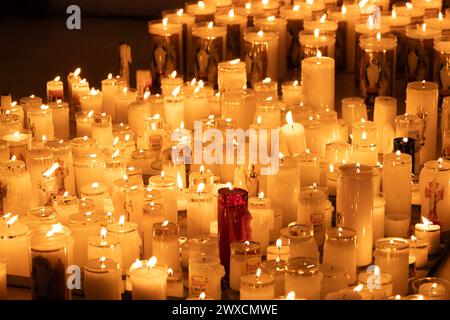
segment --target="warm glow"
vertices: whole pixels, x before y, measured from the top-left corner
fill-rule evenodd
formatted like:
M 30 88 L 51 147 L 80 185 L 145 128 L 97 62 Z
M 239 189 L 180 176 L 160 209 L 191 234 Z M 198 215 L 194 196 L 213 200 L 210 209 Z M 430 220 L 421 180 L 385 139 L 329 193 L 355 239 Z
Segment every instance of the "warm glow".
M 113 76 L 112 73 L 109 73 L 107 77 L 108 80 L 111 80 Z
M 97 182 L 93 182 L 95 183 L 92 183 L 91 187 L 94 189 L 100 188 L 99 187 L 99 183 Z
M 266 78 L 262 80 L 262 83 L 267 84 L 271 82 L 271 78 L 270 77 L 266 77 Z
M 367 140 L 367 135 L 366 131 L 363 131 L 362 136 L 362 140 L 365 141 Z
M 156 256 L 152 256 L 147 262 L 147 266 L 148 268 L 152 268 L 156 265 L 157 261 L 157 260 Z
M 51 167 L 45 171 L 44 171 L 42 175 L 47 178 L 49 178 L 59 167 L 60 166 L 58 162 L 54 162 L 56 163 L 53 163 Z
M 201 8 L 205 8 L 205 3 L 203 1 L 199 1 L 197 4 L 198 7 Z
M 173 276 L 174 273 L 172 268 L 168 268 L 167 270 L 168 276 Z
M 332 173 L 334 172 L 334 166 L 335 165 L 331 164 L 329 166 L 329 172 Z
M 177 86 L 172 92 L 173 93 L 171 93 L 173 97 L 174 97 L 178 96 L 179 92 L 180 94 L 181 86 Z
M 342 15 L 346 15 L 347 12 L 347 8 L 346 8 L 345 4 L 343 4 L 341 10 Z
M 276 18 L 274 17 L 276 16 L 268 16 L 267 19 L 267 21 L 272 22 L 274 22 Z
M 121 215 L 119 219 L 119 225 L 123 227 L 125 223 L 125 215 Z
M 102 227 L 101 230 L 100 235 L 102 239 L 106 239 L 105 238 L 107 234 L 107 232 L 106 228 Z
M 417 239 L 413 234 L 411 237 L 411 240 L 416 242 L 417 240 Z
M 315 38 L 318 38 L 320 33 L 320 32 L 319 28 L 315 28 L 313 32 Z
M 381 39 L 381 34 L 379 31 L 376 35 L 377 42 L 378 41 L 382 40 Z
M 260 201 L 263 201 L 264 199 L 264 192 L 262 191 L 260 192 L 258 197 Z
M 170 75 L 171 78 L 174 79 L 177 77 L 177 72 L 175 69 Z
M 299 11 L 300 10 L 300 6 L 297 4 L 293 6 L 293 11 Z
M 168 220 L 164 220 L 162 223 L 163 228 L 164 227 L 168 226 L 169 222 Z
M 183 9 L 179 9 L 176 14 L 178 15 L 176 16 L 182 16 L 184 11 Z
M 373 16 L 371 14 L 368 18 L 368 26 L 369 28 L 373 28 L 374 24 Z
M 53 236 L 54 235 L 54 231 L 53 230 L 49 230 L 46 235 L 47 238 L 49 238 Z
M 128 92 L 128 87 L 124 87 L 122 90 L 122 93 L 125 94 Z
M 293 126 L 294 122 L 293 120 L 292 111 L 288 111 L 286 114 L 286 121 L 288 125 Z
M 421 27 L 422 32 L 426 32 L 427 24 L 425 23 L 423 23 Z
M 432 222 L 423 216 L 421 217 L 422 221 L 422 225 L 423 224 L 427 227 L 428 227 L 433 224 Z
M 240 59 L 233 59 L 235 60 L 231 60 L 230 59 L 229 64 L 235 65 L 239 63 L 240 61 Z
M 197 185 L 197 192 L 198 194 L 202 193 L 205 187 L 205 185 L 202 181 L 202 183 L 199 183 L 198 187 Z
M 364 0 L 360 1 L 358 5 L 359 5 L 360 8 L 363 8 L 368 2 L 368 0 Z
M 78 69 L 77 67 L 73 74 L 76 78 L 77 77 L 79 76 L 81 72 L 81 68 L 78 67 Z
M 281 239 L 277 239 L 276 242 L 276 247 L 280 250 L 282 246 L 282 240 Z
M 259 278 L 261 276 L 262 272 L 261 268 L 258 268 L 256 272 L 256 277 Z
M 142 263 L 139 259 L 135 259 L 137 260 L 132 264 L 131 269 L 138 269 L 142 267 Z
M 392 19 L 396 19 L 397 15 L 395 8 L 395 6 L 392 10 L 391 17 L 392 15 Z
M 320 50 L 318 50 L 316 56 L 319 60 L 322 58 L 322 54 Z
M 234 9 L 230 9 L 228 13 L 228 17 L 230 18 L 234 18 L 235 14 Z
M 183 183 L 181 175 L 179 171 L 177 173 L 177 186 L 180 191 L 184 190 L 183 189 Z
M 405 5 L 408 10 L 412 10 L 413 8 L 413 7 L 412 3 L 407 2 Z
M 397 157 L 400 157 L 401 153 L 400 149 L 399 151 L 398 149 L 395 153 Z
M 162 180 L 163 178 L 164 180 L 165 174 L 164 170 L 162 170 L 160 175 Z
M 327 14 L 323 14 L 319 20 L 320 23 L 322 24 L 326 22 Z
M 264 33 L 261 29 L 260 32 L 259 30 L 257 34 L 259 37 L 263 37 Z
M 9 219 L 6 223 L 9 228 L 12 224 L 14 224 L 18 219 L 18 215 L 15 215 Z
M 290 291 L 286 296 L 286 300 L 295 300 L 295 293 L 294 291 Z
M 214 25 L 213 21 L 208 22 L 208 26 L 207 24 L 208 29 L 212 29 Z
M 438 17 L 438 19 L 441 23 L 443 20 L 443 16 L 442 12 L 439 12 Z
M 199 295 L 199 300 L 205 300 L 206 296 L 205 292 L 201 292 Z
M 88 118 L 92 117 L 94 115 L 94 111 L 92 110 L 88 112 L 87 115 Z
M 360 292 L 363 288 L 363 285 L 361 284 L 357 285 L 353 290 L 353 292 L 358 293 L 356 292 Z

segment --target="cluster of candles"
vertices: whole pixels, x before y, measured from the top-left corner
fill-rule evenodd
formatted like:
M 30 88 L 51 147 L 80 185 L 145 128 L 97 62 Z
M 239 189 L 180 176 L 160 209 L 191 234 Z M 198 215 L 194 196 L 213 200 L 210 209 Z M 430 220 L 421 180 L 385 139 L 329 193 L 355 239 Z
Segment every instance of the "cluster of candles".
M 431 70 L 411 69 L 411 54 L 405 67 L 407 79 L 406 114 L 397 115 L 397 101 L 393 96 L 393 83 L 405 54 L 396 50 L 403 39 L 406 46 L 427 46 L 429 38 L 444 58 L 448 48 L 435 37 L 449 25 L 447 17 L 423 18 L 437 13 L 436 1 L 413 1 L 376 21 L 375 8 L 389 11 L 389 1 L 365 1 L 359 4 L 344 4 L 337 11 L 335 1 L 309 1 L 280 6 L 277 0 L 231 5 L 231 1 L 209 1 L 187 4 L 185 9 L 164 12 L 162 21 L 150 21 L 151 69 L 136 71 L 136 89 L 129 87 L 129 72 L 101 81 L 101 90 L 92 89 L 79 68 L 67 76 L 67 94 L 60 76 L 47 83 L 47 103 L 33 94 L 14 103 L 10 95 L 1 96 L 0 152 L 0 298 L 6 298 L 6 283 L 17 277 L 29 277 L 33 299 L 71 299 L 71 291 L 66 284 L 72 266 L 81 268 L 85 299 L 120 299 L 124 291 L 131 291 L 133 299 L 187 298 L 184 289 L 189 289 L 189 299 L 222 299 L 223 288 L 239 291 L 242 299 L 449 299 L 450 289 L 445 279 L 421 278 L 412 282 L 414 294 L 408 297 L 411 268 L 427 268 L 428 257 L 441 253 L 440 233 L 450 230 L 450 163 L 447 159 L 450 98 L 443 97 L 441 118 L 438 122 L 438 104 L 445 80 L 436 82 Z M 272 175 L 259 174 L 267 164 L 243 162 L 223 163 L 190 163 L 192 146 L 199 144 L 204 154 L 213 142 L 193 129 L 197 120 L 203 129 L 216 129 L 224 133 L 238 129 L 254 129 L 258 141 L 269 145 L 268 128 L 280 134 L 275 156 L 280 166 Z M 354 71 L 361 96 L 341 100 L 341 119 L 335 109 L 335 71 Z M 422 221 L 410 230 L 412 205 L 421 205 Z M 246 139 L 222 142 L 224 149 L 231 143 L 233 160 Z M 442 158 L 438 158 L 438 123 L 442 134 Z M 367 117 L 373 107 L 373 122 Z

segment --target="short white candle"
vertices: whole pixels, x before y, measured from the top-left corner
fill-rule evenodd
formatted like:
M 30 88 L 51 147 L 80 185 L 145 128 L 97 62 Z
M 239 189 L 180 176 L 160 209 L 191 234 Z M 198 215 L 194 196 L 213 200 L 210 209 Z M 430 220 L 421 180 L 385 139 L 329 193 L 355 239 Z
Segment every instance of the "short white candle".
M 217 257 L 205 255 L 201 255 L 189 259 L 189 291 L 191 295 L 198 294 L 204 292 L 215 299 L 221 299 L 222 294 L 221 285 L 221 279 L 225 274 L 225 269 L 220 263 L 220 259 Z
M 408 233 L 411 219 L 410 216 L 402 214 L 387 214 L 385 217 L 385 236 L 388 237 L 406 237 Z
M 92 110 L 96 113 L 101 113 L 102 111 L 102 92 L 99 91 L 94 88 L 93 88 L 86 94 L 84 94 L 80 96 L 80 103 L 81 111 L 85 111 L 87 112 L 91 110 Z
M 26 277 L 29 275 L 29 261 L 28 256 L 29 228 L 24 224 L 18 221 L 18 216 L 9 214 L 9 218 L 4 223 L 0 224 L 0 252 L 4 253 L 7 260 L 7 273 L 11 275 Z M 3 219 L 5 219 L 4 215 Z
M 416 267 L 418 268 L 422 268 L 427 266 L 428 262 L 428 240 L 422 239 L 418 239 L 413 235 L 412 234 L 410 241 L 409 239 L 409 244 L 410 250 L 409 252 L 410 256 L 414 256 L 416 260 Z
M 231 244 L 230 267 L 230 288 L 234 290 L 239 291 L 240 287 L 241 276 L 250 274 L 254 274 L 261 263 L 261 246 L 259 243 L 251 241 L 243 241 L 241 242 L 235 242 Z
M 274 277 L 267 273 L 262 273 L 262 269 L 258 268 L 255 275 L 255 273 L 241 276 L 240 295 L 240 300 L 271 300 L 275 298 Z
M 327 294 L 332 292 L 336 292 L 347 287 L 349 283 L 349 277 L 345 267 L 333 265 L 326 264 L 322 264 L 320 268 L 323 277 L 321 285 L 321 299 L 325 298 Z
M 157 264 L 157 258 L 154 256 L 148 260 L 137 260 L 130 268 L 130 278 L 132 286 L 132 300 L 164 300 L 168 297 L 166 292 L 167 284 L 167 267 Z
M 285 295 L 292 291 L 299 297 L 316 300 L 320 299 L 322 277 L 322 273 L 320 271 L 318 262 L 315 261 L 309 258 L 299 257 L 298 258 L 290 259 L 286 268 L 285 281 Z
M 121 278 L 121 271 L 117 262 L 116 261 L 104 257 L 97 259 L 89 260 L 84 269 L 84 282 L 85 300 L 121 300 L 122 285 Z
M 414 235 L 419 239 L 428 240 L 429 245 L 428 250 L 429 255 L 437 254 L 440 250 L 440 241 L 441 229 L 439 225 L 432 224 L 429 220 L 422 216 L 422 223 L 417 223 L 415 226 Z
M 375 265 L 372 271 L 367 271 L 359 273 L 358 278 L 359 283 L 369 288 L 373 295 L 373 300 L 380 300 L 392 296 L 392 276 L 387 273 L 381 273 L 380 268 Z

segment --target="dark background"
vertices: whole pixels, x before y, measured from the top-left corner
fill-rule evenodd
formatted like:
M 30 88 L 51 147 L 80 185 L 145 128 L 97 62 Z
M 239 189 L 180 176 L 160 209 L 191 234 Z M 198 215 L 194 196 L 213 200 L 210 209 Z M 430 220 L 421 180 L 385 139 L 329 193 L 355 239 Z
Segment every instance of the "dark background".
M 121 42 L 131 45 L 132 61 L 130 68 L 130 84 L 135 87 L 135 70 L 149 68 L 149 59 L 148 55 L 149 41 L 147 29 L 147 22 L 152 19 L 159 19 L 163 9 L 184 7 L 184 0 L 0 0 L 0 93 L 12 93 L 13 101 L 33 93 L 45 99 L 45 83 L 59 74 L 65 82 L 67 74 L 79 66 L 82 70 L 82 77 L 86 77 L 92 86 L 99 88 L 101 80 L 106 78 L 108 73 L 118 74 L 119 68 L 119 54 L 118 47 Z M 69 16 L 66 12 L 67 7 L 73 3 L 81 7 L 81 30 L 68 30 L 65 22 Z

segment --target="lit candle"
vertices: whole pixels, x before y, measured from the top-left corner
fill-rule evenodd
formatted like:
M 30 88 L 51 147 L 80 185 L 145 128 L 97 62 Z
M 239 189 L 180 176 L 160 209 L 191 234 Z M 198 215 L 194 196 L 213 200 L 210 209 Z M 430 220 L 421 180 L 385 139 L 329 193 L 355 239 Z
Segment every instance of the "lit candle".
M 234 120 L 237 128 L 247 129 L 253 121 L 256 108 L 256 95 L 254 91 L 250 89 L 241 89 L 237 90 L 229 91 L 221 93 L 222 105 L 221 109 L 223 118 L 228 118 Z
M 130 278 L 132 285 L 132 300 L 165 300 L 167 297 L 167 267 L 157 264 L 157 258 L 154 256 L 147 260 L 136 260 L 130 268 Z
M 333 110 L 334 108 L 334 59 L 329 57 L 322 57 L 321 53 L 319 50 L 316 57 L 310 57 L 302 60 L 301 64 L 302 66 L 302 86 L 304 102 L 306 104 L 312 105 L 315 111 L 323 110 L 327 108 Z
M 52 111 L 52 117 L 54 130 L 54 134 L 56 138 L 64 139 L 68 139 L 70 135 L 69 116 L 69 110 L 68 103 L 61 100 L 55 100 L 57 101 L 47 103 Z
M 360 284 L 355 287 L 351 287 L 343 289 L 337 292 L 329 293 L 325 298 L 325 300 L 373 300 L 373 294 L 368 288 L 361 284 Z
M 52 80 L 48 81 L 46 85 L 47 95 L 47 102 L 54 102 L 58 100 L 64 100 L 63 83 L 59 75 Z
M 221 286 L 221 280 L 225 273 L 224 267 L 220 263 L 220 259 L 216 257 L 204 255 L 200 255 L 189 259 L 189 291 L 190 295 L 199 294 L 203 291 L 215 299 L 220 300 L 222 295 Z
M 235 13 L 235 9 L 229 9 L 228 13 L 220 14 L 216 14 L 214 19 L 216 23 L 226 26 L 227 33 L 226 52 L 226 60 L 240 58 L 243 53 L 243 33 L 247 23 L 247 18 L 244 16 Z
M 153 202 L 149 202 L 144 204 L 143 211 L 142 229 L 143 229 L 142 237 L 143 247 L 143 256 L 153 256 L 153 247 L 152 243 L 153 239 L 153 226 L 157 223 L 161 223 L 164 221 L 164 217 L 163 213 L 164 209 L 162 204 L 157 203 Z
M 91 135 L 93 139 L 95 139 L 99 147 L 103 149 L 106 148 L 111 148 L 113 143 L 114 139 L 112 131 L 112 121 L 111 116 L 104 113 L 99 114 L 94 114 L 93 118 L 91 130 Z
M 392 151 L 393 147 L 392 142 L 395 136 L 395 119 L 397 112 L 397 99 L 392 97 L 386 96 L 379 96 L 375 98 L 374 113 L 374 121 L 377 127 L 378 131 L 378 138 L 377 143 L 379 152 L 384 154 Z
M 246 87 L 247 83 L 246 67 L 246 63 L 238 59 L 233 60 L 220 62 L 218 66 L 218 88 L 219 92 L 238 90 Z
M 387 273 L 381 273 L 379 266 L 375 266 L 372 271 L 365 271 L 358 274 L 358 282 L 363 285 L 369 288 L 373 295 L 373 300 L 381 300 L 386 298 L 392 296 L 392 276 Z
M 323 262 L 326 264 L 345 268 L 346 271 L 349 277 L 348 284 L 354 283 L 356 279 L 356 250 L 357 246 L 356 241 L 356 234 L 354 230 L 347 228 L 338 227 L 327 230 L 326 235 L 326 240 L 324 248 Z
M 274 279 L 274 289 L 275 297 L 278 297 L 284 295 L 285 289 L 284 290 L 285 282 L 285 274 L 287 265 L 287 261 L 283 261 L 279 259 L 273 260 L 266 260 L 261 263 L 261 270 L 265 273 L 272 275 Z
M 27 116 L 28 126 L 31 132 L 32 136 L 41 139 L 41 137 L 45 135 L 48 140 L 54 140 L 54 128 L 53 123 L 52 110 L 46 105 L 42 105 L 39 107 L 33 107 L 27 110 Z
M 183 86 L 183 79 L 178 75 L 177 71 L 173 71 L 171 74 L 166 77 L 161 78 L 161 94 L 164 96 L 170 96 L 174 89 L 175 89 L 179 86 Z
M 0 251 L 5 255 L 6 259 L 7 274 L 16 276 L 29 277 L 29 228 L 24 224 L 18 221 L 18 216 L 16 215 L 7 214 L 2 217 L 6 223 L 0 223 Z
M 428 254 L 431 255 L 437 254 L 440 250 L 440 237 L 441 229 L 439 225 L 434 224 L 424 217 L 422 215 L 422 223 L 417 223 L 415 226 L 414 234 L 417 239 L 424 240 L 428 240 Z
M 258 242 L 250 241 L 243 241 L 239 242 L 235 242 L 231 243 L 230 271 L 230 288 L 234 290 L 239 291 L 241 282 L 241 276 L 250 274 L 254 274 L 260 266 L 261 262 L 261 246 Z
M 422 295 L 428 300 L 447 300 L 448 298 L 448 289 L 442 284 L 435 282 L 431 282 L 433 283 L 424 283 L 419 286 L 419 288 L 418 293 Z
M 240 293 L 240 300 L 273 300 L 275 296 L 274 277 L 270 274 L 266 273 L 262 273 L 262 269 L 258 268 L 255 276 L 255 273 L 241 276 Z
M 179 243 L 178 238 L 179 228 L 178 224 L 169 222 L 166 220 L 161 223 L 155 223 L 153 226 L 153 234 L 152 245 L 153 255 L 157 257 L 161 263 L 166 265 L 171 268 L 176 272 L 181 271 Z
M 357 254 L 357 266 L 369 265 L 372 260 L 373 223 L 372 219 L 373 215 L 373 202 L 374 192 L 373 171 L 372 167 L 356 164 L 348 164 L 340 167 L 338 175 L 337 196 L 337 205 L 338 225 L 353 229 L 356 233 L 358 241 Z
M 103 182 L 104 174 L 104 162 L 101 156 L 94 153 L 76 157 L 74 160 L 74 166 L 75 180 L 77 192 L 77 196 L 81 194 L 81 186 L 87 185 L 91 184 L 95 182 Z
M 392 276 L 393 286 L 393 294 L 399 294 L 403 295 L 407 294 L 408 290 L 409 266 L 409 246 L 407 240 L 399 238 L 385 238 L 377 240 L 376 244 L 376 249 L 374 254 L 375 258 L 375 264 L 379 266 L 381 271 L 389 274 Z
M 122 250 L 120 244 L 120 239 L 116 235 L 108 234 L 106 228 L 102 227 L 100 231 L 100 235 L 95 235 L 88 238 L 87 254 L 88 264 L 93 259 L 99 259 L 102 257 L 112 260 L 120 266 L 117 267 L 122 268 Z
M 96 212 L 99 214 L 103 214 L 104 212 L 104 202 L 108 197 L 109 199 L 109 191 L 108 187 L 104 184 L 98 182 L 94 182 L 91 184 L 82 186 L 80 190 L 81 192 L 81 197 L 88 199 L 92 199 L 94 201 L 95 205 Z
M 161 202 L 164 208 L 164 217 L 168 220 L 176 223 L 177 219 L 176 186 L 175 178 L 165 175 L 164 171 L 161 171 L 161 176 L 152 176 L 149 180 L 149 185 L 152 189 L 157 190 L 161 192 Z
M 414 256 L 416 260 L 416 267 L 418 268 L 422 268 L 427 266 L 428 262 L 428 252 L 429 244 L 428 240 L 424 239 L 418 239 L 413 235 L 412 235 L 410 240 L 409 241 L 409 249 L 410 247 L 409 254 L 410 256 Z
M 80 103 L 81 111 L 87 111 L 87 112 L 92 110 L 96 113 L 101 113 L 102 111 L 102 92 L 99 91 L 94 88 L 93 88 L 86 94 L 84 94 L 80 96 Z
M 299 38 L 301 47 L 300 46 L 301 51 L 300 54 L 301 60 L 310 57 L 316 57 L 319 50 L 323 56 L 329 57 L 335 59 L 335 48 L 336 44 L 335 33 L 329 31 L 321 30 L 318 28 L 316 28 L 312 30 L 304 30 L 300 32 Z
M 349 277 L 346 268 L 339 266 L 327 264 L 321 264 L 320 270 L 323 276 L 321 286 L 321 299 L 323 299 L 330 293 L 339 291 L 347 287 L 349 283 Z
M 122 255 L 121 262 L 122 260 L 122 267 L 124 274 L 127 269 L 128 270 L 135 260 L 139 258 L 140 252 L 141 240 L 139 236 L 138 227 L 136 223 L 129 222 L 125 222 L 125 216 L 121 216 L 118 222 L 107 225 L 107 232 L 119 238 Z
M 318 300 L 320 298 L 322 275 L 319 268 L 318 262 L 312 259 L 303 257 L 297 257 L 289 260 L 286 270 L 285 279 L 285 295 L 292 291 L 295 292 L 296 296 L 305 298 Z
M 101 85 L 101 90 L 103 95 L 102 102 L 102 112 L 104 112 L 111 115 L 112 118 L 115 119 L 115 109 L 114 94 L 120 89 L 119 86 L 119 82 L 114 78 L 113 77 L 111 73 L 109 73 L 107 79 L 102 80 Z
M 278 65 L 277 61 L 278 57 L 279 35 L 276 31 L 264 31 L 257 27 L 253 27 L 246 30 L 244 34 L 244 46 L 245 60 L 247 64 L 247 78 L 248 84 L 252 86 L 257 82 L 269 77 L 275 81 L 278 79 Z
M 281 135 L 280 140 L 285 142 L 290 155 L 299 154 L 306 150 L 306 141 L 304 127 L 300 123 L 294 122 L 291 111 L 288 111 L 286 115 L 286 124 L 282 126 L 281 131 Z
M 204 84 L 205 83 L 201 80 L 194 86 L 189 85 L 184 87 L 183 91 L 184 97 L 184 122 L 188 130 L 193 130 L 195 121 L 208 117 L 210 113 L 209 103 L 209 99 L 214 96 L 214 91 L 212 87 Z
M 94 113 L 93 111 L 88 111 L 90 112 L 80 112 L 76 113 L 75 117 L 76 123 L 76 135 L 79 137 L 86 136 L 90 137 L 91 136 L 92 128 L 93 117 Z
M 281 235 L 285 238 L 289 240 L 289 260 L 296 258 L 301 257 L 306 257 L 317 262 L 319 261 L 320 256 L 317 243 L 314 237 L 314 230 L 313 226 L 301 224 L 291 223 L 289 226 L 281 230 Z
M 89 260 L 87 264 L 84 268 L 84 284 L 85 300 L 121 300 L 122 285 L 121 280 L 121 271 L 117 262 L 113 260 L 103 257 L 98 259 Z
M 86 79 L 82 79 L 80 80 L 72 83 L 71 87 L 72 97 L 72 104 L 75 106 L 80 106 L 80 97 L 85 94 L 88 94 L 90 90 L 89 83 Z
M 283 245 L 282 241 L 281 239 L 277 239 L 275 245 L 272 245 L 268 247 L 267 252 L 267 260 L 274 260 L 278 259 L 282 261 L 286 261 L 286 263 L 289 259 L 289 255 L 290 251 L 289 249 L 289 245 Z
M 171 94 L 164 97 L 164 119 L 167 124 L 173 129 L 179 127 L 181 122 L 184 122 L 184 115 L 185 111 L 184 100 L 184 96 L 181 92 L 181 87 L 177 86 L 171 93 Z
M 319 246 L 323 245 L 325 236 L 325 225 L 326 205 L 327 195 L 324 191 L 320 190 L 314 184 L 312 188 L 302 188 L 302 189 L 299 195 L 299 199 L 297 209 L 297 222 L 303 224 L 312 225 L 314 229 L 314 233 L 317 243 Z
M 197 1 L 199 2 L 186 3 L 186 12 L 195 16 L 195 21 L 198 22 L 202 22 L 214 20 L 214 16 L 216 11 L 216 6 L 210 3 L 207 4 L 203 1 Z
M 116 218 L 124 214 L 128 222 L 129 221 L 138 224 L 140 230 L 142 230 L 142 223 L 144 199 L 144 191 L 141 178 L 133 179 L 131 175 L 125 175 L 123 178 L 115 181 L 111 190 L 111 198 L 114 208 L 114 213 Z M 104 192 L 108 192 L 107 188 Z
M 125 87 L 121 90 L 119 90 L 113 94 L 115 104 L 114 115 L 112 119 L 113 122 L 122 123 L 120 122 L 127 123 L 128 121 L 128 108 L 131 103 L 135 101 L 137 97 L 137 93 L 135 89 L 127 88 L 129 87 Z
M 302 101 L 302 88 L 300 85 L 298 80 L 293 80 L 295 81 L 287 82 L 283 83 L 282 88 L 282 96 L 284 104 L 289 108 L 290 107 L 299 105 Z

